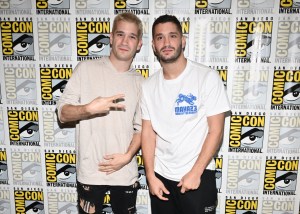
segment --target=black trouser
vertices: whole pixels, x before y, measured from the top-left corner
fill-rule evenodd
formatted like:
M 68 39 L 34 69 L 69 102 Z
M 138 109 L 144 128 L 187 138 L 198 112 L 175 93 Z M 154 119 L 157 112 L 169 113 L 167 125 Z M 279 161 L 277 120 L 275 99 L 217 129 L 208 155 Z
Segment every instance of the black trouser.
M 101 214 L 103 210 L 108 212 L 112 210 L 114 214 L 132 214 L 136 213 L 136 204 L 137 192 L 140 186 L 138 182 L 130 186 L 118 186 L 96 185 L 89 185 L 83 184 L 77 181 L 78 203 L 78 209 L 80 214 L 93 213 L 97 214 Z M 103 207 L 105 194 L 108 191 L 110 191 L 110 200 L 109 200 L 111 207 Z
M 165 178 L 156 173 L 157 178 L 161 180 L 170 193 L 169 195 L 164 194 L 164 197 L 166 197 L 170 200 L 166 201 L 162 201 L 157 197 L 150 194 L 151 202 L 151 209 L 153 214 L 214 214 L 217 206 L 217 191 L 215 177 L 215 171 L 209 170 L 205 170 L 202 175 L 201 180 L 200 187 L 197 189 L 188 191 L 183 194 L 180 191 L 181 187 L 177 187 L 179 182 L 172 181 Z

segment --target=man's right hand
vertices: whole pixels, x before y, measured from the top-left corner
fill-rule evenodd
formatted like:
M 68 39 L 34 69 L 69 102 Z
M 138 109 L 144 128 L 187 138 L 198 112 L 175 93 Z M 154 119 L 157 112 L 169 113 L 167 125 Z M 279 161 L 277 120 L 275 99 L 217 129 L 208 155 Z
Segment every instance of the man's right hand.
M 166 201 L 169 199 L 165 197 L 164 198 L 163 194 L 169 194 L 169 192 L 161 181 L 156 176 L 152 176 L 154 177 L 148 178 L 149 188 L 151 194 L 156 196 L 160 199 Z
M 125 105 L 118 103 L 120 99 L 122 99 L 124 100 L 125 95 L 123 94 L 119 94 L 109 97 L 98 97 L 96 98 L 88 104 L 87 104 L 86 108 L 90 115 L 93 115 L 107 113 L 113 108 L 120 110 L 125 110 Z

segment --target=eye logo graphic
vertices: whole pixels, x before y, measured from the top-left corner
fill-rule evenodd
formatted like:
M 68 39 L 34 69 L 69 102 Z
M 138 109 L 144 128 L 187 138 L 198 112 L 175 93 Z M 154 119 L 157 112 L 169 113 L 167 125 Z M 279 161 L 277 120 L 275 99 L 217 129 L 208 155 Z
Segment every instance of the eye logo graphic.
M 75 3 L 75 5 L 76 9 L 80 10 L 81 9 L 95 9 L 99 10 L 108 9 L 110 8 L 110 0 L 86 0 L 84 1 L 80 0 L 76 0 Z
M 3 1 L 0 6 L 0 9 L 9 9 L 13 10 L 18 9 L 29 9 L 33 8 L 31 6 L 31 0 L 5 0 L 7 1 Z
M 42 0 L 36 0 L 36 9 L 37 7 L 36 13 L 39 14 L 48 14 L 52 15 L 56 14 L 57 15 L 70 14 L 69 10 L 70 8 L 70 0 L 50 0 L 46 1 Z
M 288 1 L 284 0 L 280 0 L 279 7 L 279 13 L 290 14 L 299 14 L 300 10 L 300 1 L 298 0 L 292 0 Z
M 103 35 L 93 34 L 89 34 L 89 38 L 88 47 L 89 56 L 100 56 L 104 54 L 104 53 L 107 54 L 107 50 L 106 52 L 104 49 L 108 50 L 109 44 L 110 44 L 110 40 L 109 36 Z
M 0 151 L 0 159 L 1 157 L 0 162 L 0 183 L 3 184 L 8 184 L 8 169 L 7 162 L 6 151 Z
M 117 14 L 125 12 L 130 12 L 136 15 L 149 15 L 149 0 L 114 0 L 114 13 Z
M 264 189 L 263 194 L 270 195 L 268 194 L 277 195 L 295 195 L 297 181 L 299 160 L 285 160 L 267 159 L 266 161 L 265 172 L 264 185 Z
M 231 0 L 195 0 L 195 14 L 230 14 L 231 4 Z

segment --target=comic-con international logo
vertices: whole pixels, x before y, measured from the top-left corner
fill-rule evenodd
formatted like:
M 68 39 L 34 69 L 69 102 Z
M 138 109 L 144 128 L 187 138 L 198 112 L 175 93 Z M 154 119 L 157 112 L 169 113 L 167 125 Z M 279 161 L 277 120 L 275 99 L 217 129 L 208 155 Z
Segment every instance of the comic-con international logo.
M 298 19 L 298 18 L 293 19 L 293 18 L 289 19 L 285 17 L 281 17 L 283 18 L 279 18 L 277 29 L 277 39 L 276 43 L 275 62 L 278 63 L 299 63 L 300 61 L 300 53 L 299 49 L 300 37 L 300 23 Z
M 78 213 L 77 204 L 77 196 L 76 191 L 69 188 L 70 189 L 57 189 L 57 188 L 55 190 L 51 189 L 48 189 L 47 193 L 48 205 L 48 214 L 54 214 L 63 213 L 70 214 L 74 214 Z
M 229 147 L 228 150 L 230 152 L 238 152 L 257 153 L 261 153 L 263 146 L 264 133 L 265 119 L 265 113 L 257 112 L 249 112 L 243 115 L 239 114 L 233 114 L 230 119 Z
M 263 194 L 268 195 L 295 195 L 296 193 L 297 181 L 299 165 L 299 160 L 295 158 L 294 159 L 290 158 L 290 159 L 286 158 L 286 159 L 269 158 L 267 156 L 267 159 L 265 165 L 265 172 L 264 179 Z
M 6 100 L 7 104 L 17 104 L 21 105 L 26 104 L 36 105 L 37 103 L 37 95 L 36 74 L 36 70 L 34 66 L 35 65 L 30 65 L 22 64 L 24 65 L 20 65 L 13 67 L 10 65 L 4 65 L 4 74 L 5 88 Z
M 59 15 L 63 15 L 70 14 L 70 0 L 36 0 L 36 14 L 47 15 L 54 15 L 52 14 Z
M 300 14 L 300 4 L 299 0 L 280 0 L 279 3 L 279 13 L 282 14 Z
M 2 46 L 3 60 L 10 60 L 8 61 L 16 60 L 29 61 L 34 60 L 34 46 L 33 27 L 33 23 L 31 18 L 26 18 L 26 21 L 9 21 L 9 17 L 6 22 L 6 20 L 1 18 L 0 17 Z
M 56 112 L 50 109 L 43 109 L 42 113 L 43 123 L 43 133 L 44 146 L 49 147 L 73 147 L 74 149 L 75 143 L 75 128 L 74 126 L 66 127 L 60 127 L 57 120 L 57 117 Z
M 21 14 L 24 15 L 31 15 L 31 9 L 32 7 L 31 0 L 24 0 L 20 1 L 16 0 L 2 0 L 0 3 L 0 15 L 6 15 L 10 14 L 17 15 Z
M 196 26 L 194 34 L 194 50 L 195 60 L 199 62 L 221 62 L 225 63 L 228 61 L 229 49 L 230 25 L 230 19 L 227 17 L 212 17 L 208 20 L 203 18 L 196 18 Z
M 0 184 L 8 184 L 8 169 L 7 156 L 6 149 L 4 148 L 0 148 Z
M 274 7 L 275 5 L 274 0 L 252 1 L 254 0 L 237 0 L 237 14 L 273 14 L 274 12 Z
M 41 189 L 35 190 L 37 189 L 31 190 L 25 190 L 16 188 L 14 191 L 14 201 L 15 209 L 16 213 L 36 213 L 43 214 L 45 213 L 44 206 L 44 195 L 42 190 Z
M 194 4 L 194 0 L 155 0 L 154 2 L 155 14 L 167 14 L 165 13 L 172 14 L 193 14 L 194 12 L 193 8 Z
M 51 151 L 46 151 L 45 154 L 46 176 L 47 187 L 75 187 L 76 185 L 76 156 L 74 151 L 64 151 L 57 153 L 55 153 Z
M 149 65 L 135 65 L 136 72 L 140 73 L 144 78 L 148 78 L 149 76 Z
M 281 199 L 277 197 L 272 197 L 268 196 L 268 197 L 263 199 L 262 202 L 262 213 L 277 213 L 290 214 L 294 213 L 295 203 L 295 199 L 294 197 L 290 198 L 286 197 L 283 199 Z
M 4 119 L 3 115 L 4 116 L 2 107 L 0 107 L 0 145 L 4 145 L 5 143 L 5 136 L 6 136 L 4 128 Z
M 218 192 L 219 193 L 221 193 L 222 181 L 222 176 L 223 160 L 223 156 L 218 157 L 214 158 L 215 160 L 215 172 L 216 184 Z
M 142 189 L 147 190 L 149 189 L 147 184 L 145 170 L 144 163 L 141 151 L 141 149 L 136 156 L 136 158 L 138 165 L 138 180 L 140 184 L 141 188 Z
M 151 0 L 114 0 L 114 14 L 125 13 L 123 12 L 128 12 L 132 13 L 136 15 L 149 15 L 149 1 Z
M 0 193 L 0 211 L 1 209 L 0 213 L 2 214 L 11 213 L 11 208 L 10 203 L 11 205 L 10 194 L 9 187 L 7 186 L 8 187 L 1 186 Z
M 269 123 L 269 128 L 267 146 L 267 152 L 270 153 L 299 154 L 300 152 L 300 115 L 298 114 L 285 115 L 285 116 L 273 114 L 271 112 Z
M 111 200 L 110 191 L 107 191 L 105 194 L 103 204 L 102 214 L 113 214 L 112 208 L 111 205 Z
M 227 84 L 228 70 L 228 66 L 208 66 L 210 67 L 214 70 L 216 70 L 218 72 L 221 79 L 226 90 L 227 88 Z
M 266 109 L 266 104 L 268 88 L 269 68 L 260 68 L 259 70 L 255 70 L 247 67 L 246 66 L 240 66 L 236 68 L 232 75 L 233 76 L 232 87 L 232 95 L 231 99 L 232 107 L 236 109 Z
M 56 101 L 57 102 L 64 91 L 66 85 L 68 81 L 72 74 L 72 65 L 57 65 L 53 67 L 45 67 L 42 65 L 40 65 L 40 73 L 41 91 L 41 95 L 42 105 L 56 105 Z
M 10 145 L 15 145 L 36 146 L 40 146 L 39 122 L 39 118 L 37 108 L 31 108 L 37 110 L 22 110 L 8 109 L 7 111 L 8 117 L 8 121 L 9 135 Z
M 40 150 L 36 150 L 14 149 L 12 148 L 11 156 L 12 166 L 13 184 L 16 185 L 22 185 L 29 186 L 34 185 L 41 186 L 42 184 L 42 176 L 41 157 Z
M 231 14 L 231 0 L 195 0 L 195 14 Z
M 76 12 L 77 15 L 109 15 L 110 4 L 111 0 L 75 0 L 75 4 Z
M 77 60 L 80 61 L 88 59 L 92 59 L 99 58 L 103 56 L 108 56 L 110 51 L 110 18 L 100 18 L 102 19 L 92 18 L 89 22 L 84 18 L 76 18 L 76 22 L 77 54 Z
M 38 28 L 38 37 L 39 59 L 42 61 L 71 61 L 72 52 L 71 43 L 71 23 L 69 19 L 65 18 L 64 19 L 60 18 L 56 19 L 52 18 L 50 22 L 48 19 L 43 18 L 39 18 L 37 26 Z
M 258 209 L 258 200 L 252 199 L 253 197 L 246 199 L 240 198 L 242 199 L 231 198 L 227 196 L 225 202 L 225 212 L 226 214 L 241 213 L 247 214 L 257 213 Z
M 299 110 L 300 108 L 300 70 L 298 69 L 284 69 L 286 68 L 281 69 L 280 67 L 274 68 L 273 85 L 272 90 L 271 109 L 274 110 Z
M 246 156 L 242 157 L 229 157 L 227 165 L 227 173 L 226 194 L 246 194 L 257 195 L 259 190 L 260 179 L 261 163 L 261 158 L 254 156 Z
M 270 63 L 271 46 L 272 38 L 273 21 L 273 17 L 267 17 L 259 19 L 254 17 L 252 21 L 249 21 L 247 17 L 243 18 L 237 18 L 236 24 L 235 35 L 235 62 L 244 63 L 250 63 L 257 62 L 266 63 Z

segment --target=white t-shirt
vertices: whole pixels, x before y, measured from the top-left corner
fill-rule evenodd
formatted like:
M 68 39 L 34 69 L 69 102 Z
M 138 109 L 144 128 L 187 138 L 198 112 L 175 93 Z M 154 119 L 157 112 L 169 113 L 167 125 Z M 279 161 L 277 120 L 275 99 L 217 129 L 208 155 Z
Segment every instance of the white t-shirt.
M 151 76 L 143 83 L 141 104 L 142 112 L 142 119 L 151 121 L 153 129 L 157 133 L 155 156 L 155 171 L 164 177 L 171 180 L 178 181 L 190 170 L 197 160 L 208 131 L 207 117 L 221 113 L 230 110 L 228 99 L 222 82 L 217 72 L 208 67 L 188 60 L 185 70 L 175 79 L 169 80 L 165 80 L 163 74 L 162 69 Z M 206 169 L 214 169 L 215 165 L 213 159 Z

